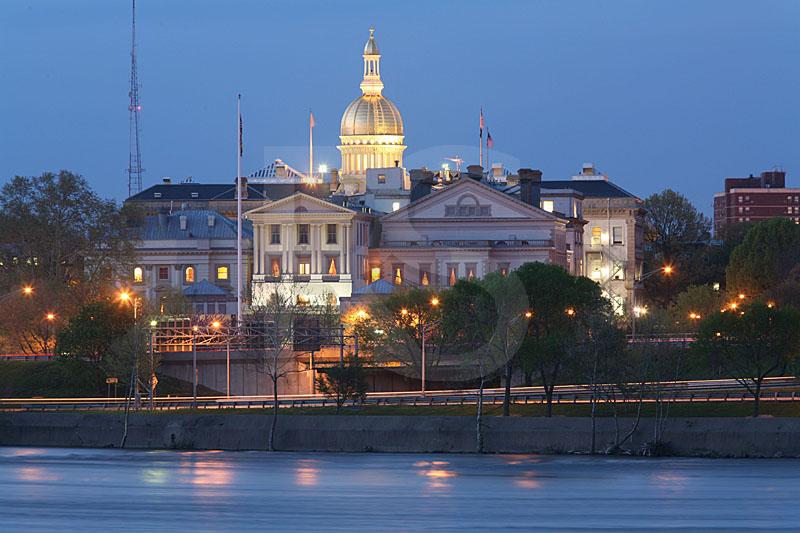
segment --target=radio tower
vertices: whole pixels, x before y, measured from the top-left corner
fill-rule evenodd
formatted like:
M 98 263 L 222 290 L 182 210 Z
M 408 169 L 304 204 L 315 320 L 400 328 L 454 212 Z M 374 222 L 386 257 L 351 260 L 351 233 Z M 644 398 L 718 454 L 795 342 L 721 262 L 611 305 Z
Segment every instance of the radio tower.
M 141 110 L 141 106 L 139 102 L 139 91 L 137 71 L 136 48 L 135 0 L 132 0 L 132 35 L 131 58 L 130 88 L 129 93 L 130 102 L 129 105 L 129 119 L 130 139 L 129 156 L 128 179 L 128 193 L 129 197 L 142 191 L 142 177 L 143 169 L 141 165 L 139 114 Z

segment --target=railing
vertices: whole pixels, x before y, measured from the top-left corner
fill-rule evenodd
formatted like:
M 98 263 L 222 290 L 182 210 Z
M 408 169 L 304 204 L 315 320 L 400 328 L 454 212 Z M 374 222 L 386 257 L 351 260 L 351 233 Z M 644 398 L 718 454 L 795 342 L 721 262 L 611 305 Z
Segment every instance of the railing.
M 528 240 L 419 240 L 415 241 L 411 240 L 407 240 L 385 241 L 381 243 L 380 248 L 410 248 L 414 247 L 421 248 L 510 248 L 526 247 L 549 248 L 554 246 L 553 241 L 545 239 L 530 239 Z

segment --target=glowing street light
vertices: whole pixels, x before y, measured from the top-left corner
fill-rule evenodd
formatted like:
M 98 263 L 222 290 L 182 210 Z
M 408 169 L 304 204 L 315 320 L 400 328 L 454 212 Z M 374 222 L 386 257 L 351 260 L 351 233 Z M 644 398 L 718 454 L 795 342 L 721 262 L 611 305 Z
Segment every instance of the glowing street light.
M 739 293 L 738 296 L 739 299 L 742 300 L 746 298 L 746 295 L 743 293 Z
M 661 269 L 665 275 L 671 275 L 673 271 L 673 267 L 670 265 L 665 265 Z
M 532 318 L 533 314 L 533 312 L 531 311 L 526 311 L 524 314 L 525 318 L 529 319 Z
M 576 313 L 574 308 L 570 307 L 571 308 L 567 308 L 565 311 L 566 314 L 571 317 L 575 315 L 575 313 Z
M 402 308 L 401 311 L 401 315 L 403 316 L 407 316 L 409 313 L 408 309 L 404 308 Z
M 430 300 L 430 304 L 435 307 L 439 305 L 440 301 L 438 297 L 434 297 Z
M 218 329 L 221 327 L 221 323 L 218 321 L 213 321 L 211 325 L 213 329 Z
M 54 321 L 56 317 L 55 313 L 49 312 L 48 311 L 45 315 L 45 319 L 50 322 Z
M 701 318 L 701 315 L 697 313 L 693 312 L 690 312 L 689 314 L 689 318 L 692 320 L 697 320 Z

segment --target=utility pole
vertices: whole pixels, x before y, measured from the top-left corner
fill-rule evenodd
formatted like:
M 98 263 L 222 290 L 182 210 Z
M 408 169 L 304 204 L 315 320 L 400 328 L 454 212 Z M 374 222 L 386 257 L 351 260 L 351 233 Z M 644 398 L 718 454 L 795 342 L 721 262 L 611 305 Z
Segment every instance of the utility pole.
M 132 25 L 131 64 L 129 98 L 129 162 L 127 171 L 128 175 L 128 197 L 132 196 L 142 191 L 142 176 L 143 170 L 141 160 L 139 117 L 141 106 L 139 100 L 139 89 L 137 69 L 136 44 L 136 1 L 132 0 Z

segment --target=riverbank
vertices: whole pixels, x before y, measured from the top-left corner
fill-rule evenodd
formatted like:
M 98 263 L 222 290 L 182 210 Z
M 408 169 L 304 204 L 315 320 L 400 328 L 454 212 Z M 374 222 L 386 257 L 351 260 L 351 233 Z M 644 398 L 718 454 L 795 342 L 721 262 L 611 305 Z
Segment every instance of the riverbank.
M 451 416 L 374 416 L 296 415 L 279 417 L 275 447 L 285 451 L 448 453 L 470 453 L 475 451 L 475 421 L 472 417 Z M 675 418 L 667 421 L 664 434 L 665 448 L 670 455 L 698 457 L 800 457 L 800 420 L 795 418 L 727 418 Z M 267 414 L 171 414 L 130 414 L 125 447 L 135 449 L 227 450 L 264 450 L 272 417 Z M 0 412 L 0 446 L 80 447 L 111 448 L 120 446 L 124 430 L 124 417 L 117 413 L 60 413 Z M 588 452 L 591 440 L 591 426 L 589 418 L 567 417 L 486 417 L 484 426 L 485 450 L 490 453 L 534 453 L 555 454 Z M 639 453 L 653 441 L 654 419 L 644 418 L 625 447 L 633 453 Z M 596 419 L 597 450 L 603 450 L 614 442 L 616 431 L 615 420 L 608 418 Z M 631 419 L 619 419 L 620 430 L 623 435 L 633 423 Z

